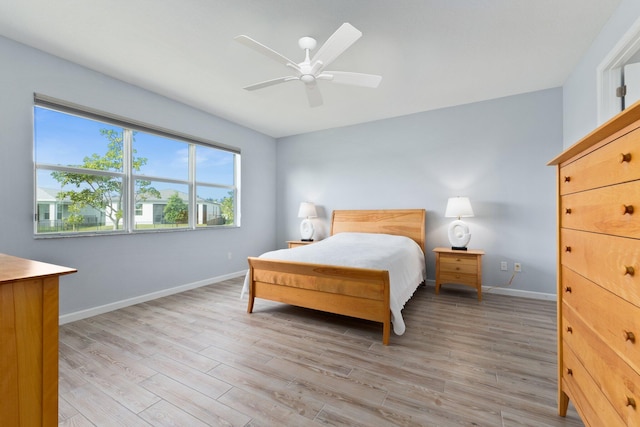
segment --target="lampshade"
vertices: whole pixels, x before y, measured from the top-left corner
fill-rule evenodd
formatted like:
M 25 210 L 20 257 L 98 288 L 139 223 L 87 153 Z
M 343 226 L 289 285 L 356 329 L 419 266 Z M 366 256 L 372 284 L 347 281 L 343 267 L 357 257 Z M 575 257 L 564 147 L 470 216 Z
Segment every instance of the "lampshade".
M 314 204 L 310 202 L 301 202 L 300 205 L 298 213 L 298 217 L 301 218 L 312 218 L 317 217 L 317 214 L 316 209 Z
M 445 217 L 453 217 L 457 218 L 466 217 L 473 217 L 474 215 L 470 202 L 468 197 L 453 197 L 448 199 L 448 201 L 445 213 Z

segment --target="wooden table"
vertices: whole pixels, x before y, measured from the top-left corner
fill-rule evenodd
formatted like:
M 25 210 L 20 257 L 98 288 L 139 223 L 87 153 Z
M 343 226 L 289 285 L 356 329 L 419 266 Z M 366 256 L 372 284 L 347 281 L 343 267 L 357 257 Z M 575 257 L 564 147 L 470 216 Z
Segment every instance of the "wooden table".
M 482 301 L 482 293 L 481 289 L 482 283 L 482 256 L 485 252 L 481 250 L 455 250 L 448 248 L 439 247 L 434 249 L 436 256 L 436 278 L 435 291 L 437 295 L 443 283 L 455 283 L 462 284 L 473 287 L 477 289 L 478 300 Z
M 0 254 L 0 424 L 8 426 L 58 426 L 58 324 L 59 320 L 58 299 L 59 276 L 76 272 L 75 269 Z

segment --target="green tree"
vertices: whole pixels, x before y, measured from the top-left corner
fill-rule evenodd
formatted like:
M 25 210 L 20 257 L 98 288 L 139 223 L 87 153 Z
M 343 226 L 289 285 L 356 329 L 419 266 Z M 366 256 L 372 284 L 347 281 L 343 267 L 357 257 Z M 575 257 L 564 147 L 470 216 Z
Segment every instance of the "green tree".
M 51 174 L 63 187 L 72 185 L 75 189 L 60 191 L 57 196 L 60 200 L 69 199 L 71 203 L 69 210 L 73 215 L 72 223 L 75 230 L 78 223 L 78 217 L 82 208 L 89 206 L 105 214 L 113 224 L 114 229 L 118 229 L 123 215 L 123 197 L 122 184 L 120 180 L 111 176 L 103 176 L 94 174 L 56 171 Z M 109 140 L 105 155 L 93 154 L 84 158 L 82 165 L 71 165 L 69 166 L 101 171 L 123 171 L 123 133 L 115 130 L 107 129 L 101 129 L 100 134 Z M 135 186 L 135 203 L 139 203 L 150 197 L 160 198 L 160 193 L 152 186 L 150 181 L 137 180 Z M 132 167 L 134 171 L 139 171 L 147 162 L 146 158 L 133 156 Z M 70 222 L 69 217 L 65 221 Z
M 225 220 L 225 224 L 234 224 L 234 201 L 233 203 L 234 191 L 229 191 L 227 196 L 221 199 L 216 201 L 221 207 L 221 214 Z
M 71 226 L 73 231 L 77 231 L 77 227 L 84 222 L 84 216 L 80 214 L 80 211 L 83 206 L 79 204 L 73 204 L 68 207 L 69 215 L 63 220 L 66 224 Z
M 184 223 L 188 222 L 188 206 L 182 199 L 176 191 L 172 196 L 169 197 L 168 202 L 164 209 L 164 217 L 169 223 L 173 223 L 177 224 Z

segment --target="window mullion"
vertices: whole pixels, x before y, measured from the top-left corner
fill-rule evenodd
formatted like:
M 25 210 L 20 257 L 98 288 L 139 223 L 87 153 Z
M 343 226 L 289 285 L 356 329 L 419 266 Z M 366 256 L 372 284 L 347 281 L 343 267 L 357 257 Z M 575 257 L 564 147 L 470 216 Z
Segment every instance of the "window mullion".
M 133 231 L 135 224 L 135 180 L 133 176 L 133 133 L 132 129 L 123 128 L 123 170 L 124 174 L 122 186 L 123 195 L 122 199 L 123 203 L 122 209 L 123 213 L 123 229 L 129 232 Z
M 189 150 L 188 148 L 189 157 L 188 161 L 189 165 L 188 169 L 189 185 L 189 209 L 190 213 L 189 218 L 189 226 L 194 229 L 197 227 L 198 209 L 196 198 L 196 187 L 195 183 L 196 177 L 196 146 L 193 144 L 189 144 Z

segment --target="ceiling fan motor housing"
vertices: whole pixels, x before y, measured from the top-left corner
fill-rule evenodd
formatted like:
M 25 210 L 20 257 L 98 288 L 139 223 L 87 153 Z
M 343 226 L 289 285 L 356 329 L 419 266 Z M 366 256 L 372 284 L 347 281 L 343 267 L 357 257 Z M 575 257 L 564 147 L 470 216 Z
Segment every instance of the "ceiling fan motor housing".
M 300 48 L 304 50 L 308 49 L 311 50 L 315 49 L 317 45 L 317 43 L 315 39 L 311 37 L 303 37 L 299 39 L 298 43 Z

